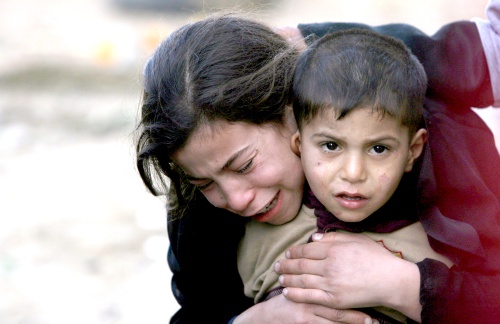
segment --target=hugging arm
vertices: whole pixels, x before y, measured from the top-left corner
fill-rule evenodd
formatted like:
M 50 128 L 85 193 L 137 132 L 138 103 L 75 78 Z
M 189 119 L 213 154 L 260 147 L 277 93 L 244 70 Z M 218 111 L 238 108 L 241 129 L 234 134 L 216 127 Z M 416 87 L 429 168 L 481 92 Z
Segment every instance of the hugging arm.
M 452 257 L 455 265 L 449 269 L 432 260 L 425 260 L 418 264 L 421 275 L 421 301 L 423 305 L 422 318 L 435 322 L 449 321 L 470 322 L 491 322 L 500 315 L 500 244 L 500 158 L 491 132 L 481 119 L 470 108 L 463 106 L 459 115 L 455 113 L 456 107 L 452 108 L 447 105 L 429 100 L 423 113 L 427 116 L 430 141 L 424 158 L 424 165 L 428 166 L 421 179 L 421 211 L 422 223 L 429 237 L 430 244 L 435 250 Z

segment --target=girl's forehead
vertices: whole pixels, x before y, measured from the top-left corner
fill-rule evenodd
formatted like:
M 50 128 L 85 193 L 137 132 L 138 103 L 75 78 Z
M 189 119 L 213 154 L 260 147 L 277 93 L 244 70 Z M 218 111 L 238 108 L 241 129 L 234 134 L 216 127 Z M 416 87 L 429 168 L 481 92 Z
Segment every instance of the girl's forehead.
M 220 137 L 230 133 L 234 132 L 234 125 L 240 124 L 239 122 L 233 123 L 223 120 L 211 120 L 213 121 L 208 121 L 198 124 L 192 132 L 188 139 L 187 143 L 193 140 L 200 141 L 200 140 L 207 141 L 215 141 Z
M 211 121 L 199 125 L 194 129 L 183 147 L 177 152 L 191 151 L 193 155 L 199 155 L 206 154 L 206 148 L 210 148 L 210 152 L 213 154 L 225 151 L 227 147 L 237 145 L 248 140 L 248 136 L 255 136 L 259 131 L 258 126 L 256 125 L 241 122 L 215 121 Z
M 203 161 L 208 164 L 213 162 L 219 164 L 221 160 L 229 160 L 237 152 L 250 148 L 257 149 L 261 151 L 265 150 L 267 146 L 275 146 L 282 142 L 284 137 L 280 128 L 272 125 L 259 125 L 243 122 L 218 121 L 200 125 L 194 130 L 186 143 L 183 147 L 173 154 L 173 160 L 180 165 L 193 165 L 195 160 Z M 286 143 L 288 143 L 291 134 L 287 134 L 287 139 Z
M 192 132 L 188 139 L 188 143 L 193 140 L 200 141 L 200 140 L 207 141 L 215 141 L 220 140 L 221 137 L 230 136 L 234 135 L 236 133 L 240 134 L 241 132 L 250 134 L 253 133 L 266 134 L 270 130 L 279 132 L 282 125 L 276 125 L 273 123 L 268 123 L 260 125 L 242 121 L 232 122 L 225 120 L 213 120 L 201 123 L 192 131 Z
M 263 145 L 263 140 L 270 139 L 267 134 L 263 133 L 256 125 L 244 123 L 236 123 L 222 122 L 212 128 L 213 124 L 200 126 L 193 132 L 186 145 L 173 154 L 173 161 L 182 168 L 185 173 L 197 178 L 211 177 L 219 172 L 238 157 L 244 156 L 244 153 L 253 150 L 260 145 Z

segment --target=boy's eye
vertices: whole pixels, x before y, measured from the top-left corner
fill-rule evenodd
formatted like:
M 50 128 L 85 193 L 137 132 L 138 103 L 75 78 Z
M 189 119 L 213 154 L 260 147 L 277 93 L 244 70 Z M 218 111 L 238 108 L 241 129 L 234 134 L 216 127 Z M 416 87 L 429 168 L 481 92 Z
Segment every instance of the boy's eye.
M 374 147 L 373 145 L 372 151 L 376 154 L 381 154 L 385 153 L 388 149 L 386 146 L 380 145 L 375 145 Z
M 333 142 L 328 142 L 324 144 L 323 145 L 323 146 L 326 150 L 331 151 L 335 151 L 339 147 L 337 143 Z

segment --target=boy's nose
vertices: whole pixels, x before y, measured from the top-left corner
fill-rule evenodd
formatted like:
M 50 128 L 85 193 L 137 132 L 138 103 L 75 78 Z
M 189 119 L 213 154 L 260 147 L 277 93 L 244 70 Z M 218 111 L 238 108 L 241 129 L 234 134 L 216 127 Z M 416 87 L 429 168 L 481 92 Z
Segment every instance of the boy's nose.
M 366 172 L 363 159 L 360 155 L 353 155 L 348 157 L 347 156 L 341 176 L 342 179 L 351 183 L 355 183 L 363 181 L 366 179 Z

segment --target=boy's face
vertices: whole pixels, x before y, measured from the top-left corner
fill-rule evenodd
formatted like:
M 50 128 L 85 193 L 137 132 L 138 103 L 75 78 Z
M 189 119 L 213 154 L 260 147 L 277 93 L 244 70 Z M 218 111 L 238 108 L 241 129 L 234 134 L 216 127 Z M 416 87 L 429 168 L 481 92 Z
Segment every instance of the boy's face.
M 399 121 L 387 115 L 383 119 L 379 113 L 367 107 L 354 110 L 340 120 L 337 120 L 333 109 L 325 111 L 303 125 L 300 135 L 297 133 L 292 140 L 292 147 L 300 152 L 303 168 L 308 182 L 312 190 L 321 203 L 340 220 L 348 222 L 361 222 L 386 203 L 395 191 L 404 173 L 411 171 L 414 161 L 422 151 L 427 135 L 425 129 L 420 129 L 410 141 L 408 128 L 401 125 Z

